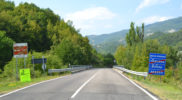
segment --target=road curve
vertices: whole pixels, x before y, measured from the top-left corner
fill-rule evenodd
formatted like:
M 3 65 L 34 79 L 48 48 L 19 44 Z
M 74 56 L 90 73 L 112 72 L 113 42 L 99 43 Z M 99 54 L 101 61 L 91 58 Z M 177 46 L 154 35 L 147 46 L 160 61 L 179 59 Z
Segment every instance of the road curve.
M 110 68 L 104 68 L 100 69 L 93 69 L 81 72 L 68 76 L 51 81 L 39 84 L 16 92 L 3 97 L 0 97 L 0 100 L 152 100 L 152 98 L 142 91 L 137 87 L 131 83 L 121 75 L 114 71 Z

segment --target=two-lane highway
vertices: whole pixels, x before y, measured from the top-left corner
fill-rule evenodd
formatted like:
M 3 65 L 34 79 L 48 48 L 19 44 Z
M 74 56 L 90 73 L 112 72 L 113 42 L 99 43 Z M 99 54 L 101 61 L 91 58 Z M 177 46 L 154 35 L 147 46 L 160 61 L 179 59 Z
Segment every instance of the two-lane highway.
M 93 69 L 81 72 L 68 76 L 51 81 L 32 86 L 30 87 L 2 97 L 0 97 L 0 100 L 152 100 L 152 98 L 142 91 L 137 87 L 130 82 L 125 78 L 110 68 L 104 68 L 102 69 Z

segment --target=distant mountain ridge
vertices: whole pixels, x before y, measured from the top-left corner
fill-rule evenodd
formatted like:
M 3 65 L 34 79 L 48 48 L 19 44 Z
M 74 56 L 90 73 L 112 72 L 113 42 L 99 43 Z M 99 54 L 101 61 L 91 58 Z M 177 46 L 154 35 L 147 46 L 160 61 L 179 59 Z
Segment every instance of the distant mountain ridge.
M 96 48 L 97 51 L 101 53 L 112 53 L 112 55 L 115 51 L 118 45 L 125 44 L 125 37 L 127 32 L 128 34 L 128 29 L 127 29 L 107 34 L 97 35 L 89 35 L 88 37 L 92 46 L 95 48 Z M 177 17 L 179 18 L 175 18 L 160 22 L 152 23 L 154 24 L 145 25 L 145 37 L 149 36 L 157 32 L 170 33 L 172 33 L 178 31 L 182 28 L 182 17 Z M 111 47 L 108 47 L 109 46 Z
M 114 38 L 120 39 L 121 34 L 122 35 L 125 36 L 125 34 L 129 31 L 127 30 L 123 30 L 121 31 L 115 32 L 108 34 L 96 35 L 92 35 L 88 36 L 89 39 L 91 44 L 93 44 L 97 45 L 111 40 Z

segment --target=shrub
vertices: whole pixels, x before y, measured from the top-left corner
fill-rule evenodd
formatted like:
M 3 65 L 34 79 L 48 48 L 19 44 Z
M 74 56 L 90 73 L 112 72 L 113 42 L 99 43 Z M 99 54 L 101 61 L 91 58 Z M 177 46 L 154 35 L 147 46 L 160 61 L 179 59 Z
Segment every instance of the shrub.
M 41 76 L 41 71 L 37 70 L 35 70 L 33 74 L 35 75 L 32 75 L 36 78 Z
M 31 72 L 31 76 L 37 77 L 41 76 L 41 75 L 43 72 L 42 68 L 42 64 L 34 64 L 34 73 L 33 70 L 33 64 L 31 64 L 32 55 L 33 57 L 34 55 L 34 59 L 41 58 L 42 58 L 43 55 L 46 59 L 47 57 L 46 70 L 47 71 L 49 70 L 47 69 L 52 69 L 56 68 L 55 69 L 65 68 L 68 66 L 64 66 L 62 63 L 62 60 L 56 55 L 51 54 L 53 53 L 44 53 L 34 52 L 32 53 L 33 54 L 29 53 L 27 58 L 26 59 L 26 68 L 30 68 Z M 12 60 L 8 62 L 9 63 L 5 65 L 3 75 L 0 76 L 5 77 L 16 77 L 16 58 L 12 58 Z M 24 68 L 24 58 L 19 58 L 18 61 L 18 70 Z

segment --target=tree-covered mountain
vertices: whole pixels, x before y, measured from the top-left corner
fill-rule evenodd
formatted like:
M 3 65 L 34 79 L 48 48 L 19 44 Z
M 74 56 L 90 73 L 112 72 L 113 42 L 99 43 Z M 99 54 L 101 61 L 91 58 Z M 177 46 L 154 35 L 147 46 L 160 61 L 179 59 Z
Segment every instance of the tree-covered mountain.
M 166 34 L 161 32 L 159 33 L 155 33 L 152 35 L 146 38 L 146 40 L 155 39 L 156 39 L 161 43 L 159 44 L 167 45 L 175 47 L 179 50 L 181 51 L 182 49 L 182 30 L 179 30 L 179 31 L 172 33 L 170 33 Z
M 114 53 L 116 49 L 117 46 L 121 44 L 125 44 L 126 43 L 125 41 L 126 33 L 128 33 L 128 30 L 123 30 L 121 31 L 120 31 L 108 34 L 98 35 L 92 35 L 88 36 L 89 39 L 91 44 L 92 44 L 95 49 L 96 47 L 96 50 L 102 53 Z M 182 17 L 177 17 L 179 18 L 175 18 L 164 21 L 151 24 L 145 26 L 145 37 L 151 36 L 152 34 L 156 33 L 171 33 L 179 31 L 182 27 Z M 110 46 L 112 47 L 107 47 Z M 158 34 L 160 35 L 162 34 Z
M 125 38 L 121 38 L 126 36 L 124 35 L 129 31 L 127 30 L 122 30 L 124 31 L 115 32 L 111 34 L 105 34 L 96 36 L 98 35 L 92 35 L 88 36 L 89 40 L 90 40 L 90 44 L 99 52 L 104 54 L 116 52 L 115 51 L 118 45 L 126 43 L 125 42 Z
M 111 56 L 104 56 L 96 52 L 89 43 L 89 39 L 81 35 L 80 31 L 75 28 L 72 21 L 66 21 L 58 15 L 54 13 L 51 9 L 47 8 L 41 8 L 36 5 L 32 3 L 20 3 L 19 5 L 15 6 L 14 2 L 7 0 L 0 0 L 0 57 L 0 77 L 1 79 L 1 73 L 5 73 L 2 77 L 6 76 L 5 77 L 13 75 L 14 68 L 16 68 L 14 63 L 16 59 L 13 59 L 13 43 L 28 43 L 28 50 L 29 52 L 26 65 L 31 68 L 31 56 L 38 57 L 44 56 L 48 59 L 47 62 L 47 68 L 62 68 L 62 67 L 70 64 L 75 65 L 87 65 L 89 64 L 103 66 L 109 62 L 113 61 L 113 59 L 106 59 Z M 42 71 L 41 67 L 35 70 Z M 21 65 L 22 68 L 25 65 Z
M 83 37 L 77 29 L 73 26 L 71 21 L 67 21 L 67 22 L 60 18 L 60 16 L 56 15 L 52 10 L 48 8 L 46 9 L 40 8 L 34 4 L 32 2 L 31 4 L 27 3 L 22 3 L 17 6 L 15 6 L 14 2 L 4 0 L 0 0 L 0 55 L 0 70 L 6 71 L 10 70 L 12 66 L 3 67 L 7 65 L 12 58 L 13 54 L 13 50 L 12 50 L 14 42 L 15 43 L 24 43 L 24 42 L 28 43 L 28 47 L 31 54 L 34 52 L 43 52 L 48 55 L 52 55 L 48 58 L 51 64 L 50 65 L 57 63 L 54 67 L 56 66 L 60 66 L 71 64 L 87 64 L 94 63 L 96 59 L 92 57 L 96 55 L 97 54 L 93 54 L 93 50 L 91 46 L 87 37 Z M 59 61 L 60 65 L 55 60 Z M 53 60 L 51 62 L 51 59 L 55 59 Z M 95 59 L 93 60 L 90 59 Z

